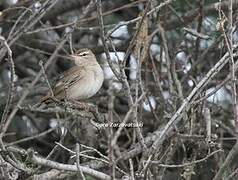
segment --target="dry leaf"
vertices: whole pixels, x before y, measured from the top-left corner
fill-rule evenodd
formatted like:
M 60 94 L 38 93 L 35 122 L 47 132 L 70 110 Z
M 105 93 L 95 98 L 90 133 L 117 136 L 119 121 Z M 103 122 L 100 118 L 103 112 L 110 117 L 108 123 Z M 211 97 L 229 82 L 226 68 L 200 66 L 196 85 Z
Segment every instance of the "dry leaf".
M 134 54 L 136 58 L 136 59 L 140 59 L 141 61 L 141 63 L 146 61 L 147 57 L 148 45 L 149 41 L 148 40 L 148 19 L 149 18 L 145 17 L 142 23 L 141 27 L 139 27 L 139 22 L 137 22 L 136 27 L 136 28 L 140 28 L 140 31 L 138 33 L 134 50 Z M 141 15 L 142 14 L 138 15 L 141 16 Z

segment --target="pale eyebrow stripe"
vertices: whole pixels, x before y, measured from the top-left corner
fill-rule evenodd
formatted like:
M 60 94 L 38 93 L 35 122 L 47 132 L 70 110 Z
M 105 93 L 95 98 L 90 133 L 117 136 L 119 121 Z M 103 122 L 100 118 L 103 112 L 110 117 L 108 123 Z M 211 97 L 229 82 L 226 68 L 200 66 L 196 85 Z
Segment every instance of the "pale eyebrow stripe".
M 90 53 L 87 51 L 83 52 L 77 54 L 80 55 L 84 54 L 88 55 Z

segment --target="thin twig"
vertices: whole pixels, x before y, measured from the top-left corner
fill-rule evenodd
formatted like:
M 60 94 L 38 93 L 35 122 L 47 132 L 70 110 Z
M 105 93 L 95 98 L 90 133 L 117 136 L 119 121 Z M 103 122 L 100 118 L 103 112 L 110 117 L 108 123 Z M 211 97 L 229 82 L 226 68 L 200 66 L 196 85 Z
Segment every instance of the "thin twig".
M 222 176 L 227 169 L 227 168 L 231 167 L 229 166 L 231 162 L 236 156 L 238 152 L 238 140 L 236 143 L 230 151 L 226 158 L 224 162 L 221 166 L 213 179 L 214 180 L 219 180 L 223 177 Z
M 220 149 L 218 150 L 217 150 L 211 153 L 205 157 L 201 159 L 193 161 L 193 162 L 186 163 L 178 165 L 173 165 L 161 164 L 160 162 L 156 161 L 150 161 L 151 164 L 155 164 L 160 167 L 175 168 L 182 168 L 188 166 L 189 166 L 200 163 L 205 161 L 212 156 L 217 153 L 222 152 L 224 151 Z
M 47 77 L 43 63 L 44 62 L 40 60 L 39 64 L 40 64 L 42 71 L 43 75 L 50 90 L 52 98 L 53 96 L 54 98 L 54 93 L 50 83 Z
M 76 163 L 78 171 L 80 175 L 83 180 L 86 180 L 84 175 L 80 166 L 80 155 L 79 157 L 80 153 L 80 147 L 79 143 L 76 143 Z
M 121 81 L 122 81 L 121 77 L 119 73 L 115 67 L 114 66 L 111 60 L 110 56 L 109 49 L 108 45 L 106 41 L 104 25 L 102 13 L 101 0 L 95 0 L 97 8 L 97 12 L 99 17 L 100 33 L 104 49 L 106 56 L 107 61 L 110 67 L 114 74 L 120 82 Z
M 31 140 L 39 138 L 48 134 L 58 128 L 58 126 L 57 126 L 53 128 L 51 128 L 39 134 L 35 135 L 25 138 L 19 140 L 9 143 L 6 144 L 6 147 L 18 144 L 24 142 L 31 141 Z
M 14 82 L 16 77 L 15 70 L 15 65 L 12 56 L 12 52 L 7 42 L 3 36 L 0 36 L 0 40 L 2 44 L 6 47 L 8 54 L 8 61 L 10 65 L 10 79 L 8 95 L 7 100 L 4 111 L 3 112 L 1 120 L 0 128 L 0 132 L 2 132 L 3 129 L 7 119 L 9 113 L 13 98 L 14 98 L 15 86 L 15 82 Z
M 38 165 L 40 165 L 53 168 L 55 169 L 67 171 L 73 171 L 77 172 L 78 170 L 77 166 L 75 165 L 64 164 L 49 160 L 43 158 L 35 155 L 32 152 L 32 156 L 31 158 L 32 162 Z M 82 171 L 84 173 L 93 177 L 104 180 L 110 180 L 110 177 L 107 175 L 103 173 L 92 169 L 88 167 L 82 166 L 80 166 L 80 168 Z

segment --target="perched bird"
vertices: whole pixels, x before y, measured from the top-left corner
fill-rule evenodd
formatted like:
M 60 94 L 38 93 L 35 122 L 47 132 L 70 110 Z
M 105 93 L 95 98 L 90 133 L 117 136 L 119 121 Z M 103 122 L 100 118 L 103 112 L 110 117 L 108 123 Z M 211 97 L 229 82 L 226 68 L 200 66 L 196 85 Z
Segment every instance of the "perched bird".
M 90 49 L 81 49 L 77 51 L 72 55 L 70 55 L 70 59 L 75 62 L 75 66 L 66 71 L 60 76 L 55 85 L 52 89 L 53 93 L 49 92 L 46 96 L 41 99 L 41 102 L 46 102 L 51 101 L 52 97 L 56 98 L 58 100 L 68 99 L 71 100 L 83 100 L 91 97 L 96 94 L 101 87 L 104 79 L 103 73 L 102 69 L 98 63 L 94 54 L 93 53 Z

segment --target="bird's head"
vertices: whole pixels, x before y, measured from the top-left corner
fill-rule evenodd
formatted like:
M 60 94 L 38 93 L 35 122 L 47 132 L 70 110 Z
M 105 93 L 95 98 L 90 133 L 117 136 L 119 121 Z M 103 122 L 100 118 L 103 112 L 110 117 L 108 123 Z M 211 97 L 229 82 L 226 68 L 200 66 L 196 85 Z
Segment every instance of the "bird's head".
M 84 49 L 80 49 L 76 51 L 73 55 L 70 55 L 70 56 L 75 63 L 76 65 L 81 66 L 86 65 L 95 64 L 96 60 L 96 58 L 92 51 L 90 49 L 86 49 L 86 48 Z

